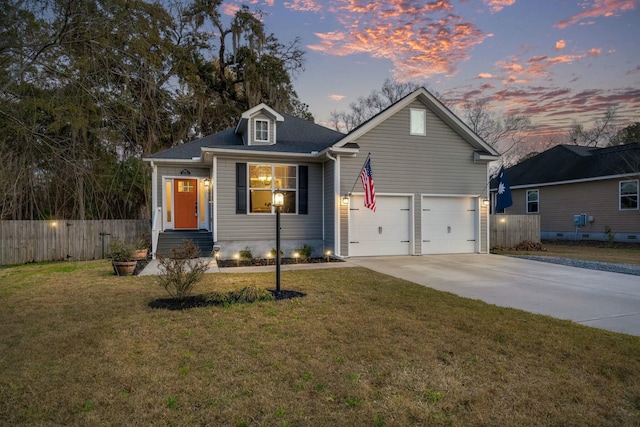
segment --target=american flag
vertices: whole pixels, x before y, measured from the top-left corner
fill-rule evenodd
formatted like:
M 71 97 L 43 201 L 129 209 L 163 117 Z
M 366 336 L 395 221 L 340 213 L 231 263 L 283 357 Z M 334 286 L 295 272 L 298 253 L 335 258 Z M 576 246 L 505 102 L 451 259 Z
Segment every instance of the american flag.
M 368 208 L 375 212 L 376 208 L 375 193 L 375 189 L 371 166 L 371 162 L 369 157 L 366 162 L 362 170 L 360 175 L 363 187 L 364 193 L 364 205 Z

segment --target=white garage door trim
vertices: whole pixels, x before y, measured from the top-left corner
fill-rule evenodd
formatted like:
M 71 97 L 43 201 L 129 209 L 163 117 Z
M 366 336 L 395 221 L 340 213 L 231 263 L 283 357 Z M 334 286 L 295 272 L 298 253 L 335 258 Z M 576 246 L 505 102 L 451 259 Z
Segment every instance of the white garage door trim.
M 423 195 L 421 199 L 421 248 L 422 254 L 473 253 L 477 253 L 479 249 L 480 227 L 480 210 L 479 199 L 477 195 Z
M 376 194 L 376 213 L 363 206 L 364 195 L 360 193 L 351 194 L 349 206 L 348 225 L 348 256 L 376 256 L 399 255 L 411 255 L 415 253 L 414 234 L 414 194 L 392 193 Z M 406 211 L 406 215 L 399 214 Z

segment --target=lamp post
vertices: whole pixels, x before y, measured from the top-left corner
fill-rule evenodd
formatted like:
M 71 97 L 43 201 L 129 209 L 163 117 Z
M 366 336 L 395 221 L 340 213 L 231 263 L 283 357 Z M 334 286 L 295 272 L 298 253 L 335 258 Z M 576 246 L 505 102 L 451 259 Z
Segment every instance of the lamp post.
M 272 199 L 272 204 L 276 211 L 276 296 L 279 296 L 280 292 L 280 267 L 281 261 L 280 238 L 280 232 L 281 228 L 280 223 L 280 217 L 281 209 L 284 204 L 284 193 L 278 189 L 273 192 Z

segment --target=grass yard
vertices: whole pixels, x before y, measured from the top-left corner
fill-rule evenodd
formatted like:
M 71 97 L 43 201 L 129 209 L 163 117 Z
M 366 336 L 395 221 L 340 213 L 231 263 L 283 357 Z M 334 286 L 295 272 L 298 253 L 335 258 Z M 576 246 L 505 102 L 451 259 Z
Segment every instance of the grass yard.
M 86 425 L 363 426 L 537 426 L 640 426 L 640 338 L 594 329 L 551 318 L 498 307 L 436 291 L 360 268 L 282 272 L 282 288 L 306 292 L 306 297 L 288 300 L 177 311 L 149 309 L 148 302 L 167 296 L 152 277 L 114 277 L 107 261 L 28 265 L 0 269 L 0 425 Z M 208 274 L 195 292 L 228 291 L 252 284 L 272 288 L 275 274 Z
M 590 260 L 596 261 L 629 264 L 640 264 L 640 244 L 618 244 L 613 247 L 608 247 L 606 242 L 589 242 L 579 241 L 574 243 L 569 241 L 563 242 L 545 242 L 543 245 L 544 251 L 531 251 L 497 250 L 492 252 L 505 255 L 523 255 L 550 256 Z

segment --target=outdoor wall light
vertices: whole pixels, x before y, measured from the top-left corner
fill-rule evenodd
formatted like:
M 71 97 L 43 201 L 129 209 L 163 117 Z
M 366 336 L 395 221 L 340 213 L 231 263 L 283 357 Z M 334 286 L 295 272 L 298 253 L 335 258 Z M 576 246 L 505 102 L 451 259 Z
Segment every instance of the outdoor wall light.
M 346 194 L 342 197 L 341 202 L 341 204 L 346 206 L 347 205 L 349 204 L 349 196 L 350 195 Z
M 209 178 L 205 178 L 204 181 L 204 185 L 205 187 L 209 187 L 210 183 L 210 179 Z
M 488 198 L 483 198 L 482 201 L 482 206 L 484 207 L 488 207 L 490 204 L 490 202 Z

